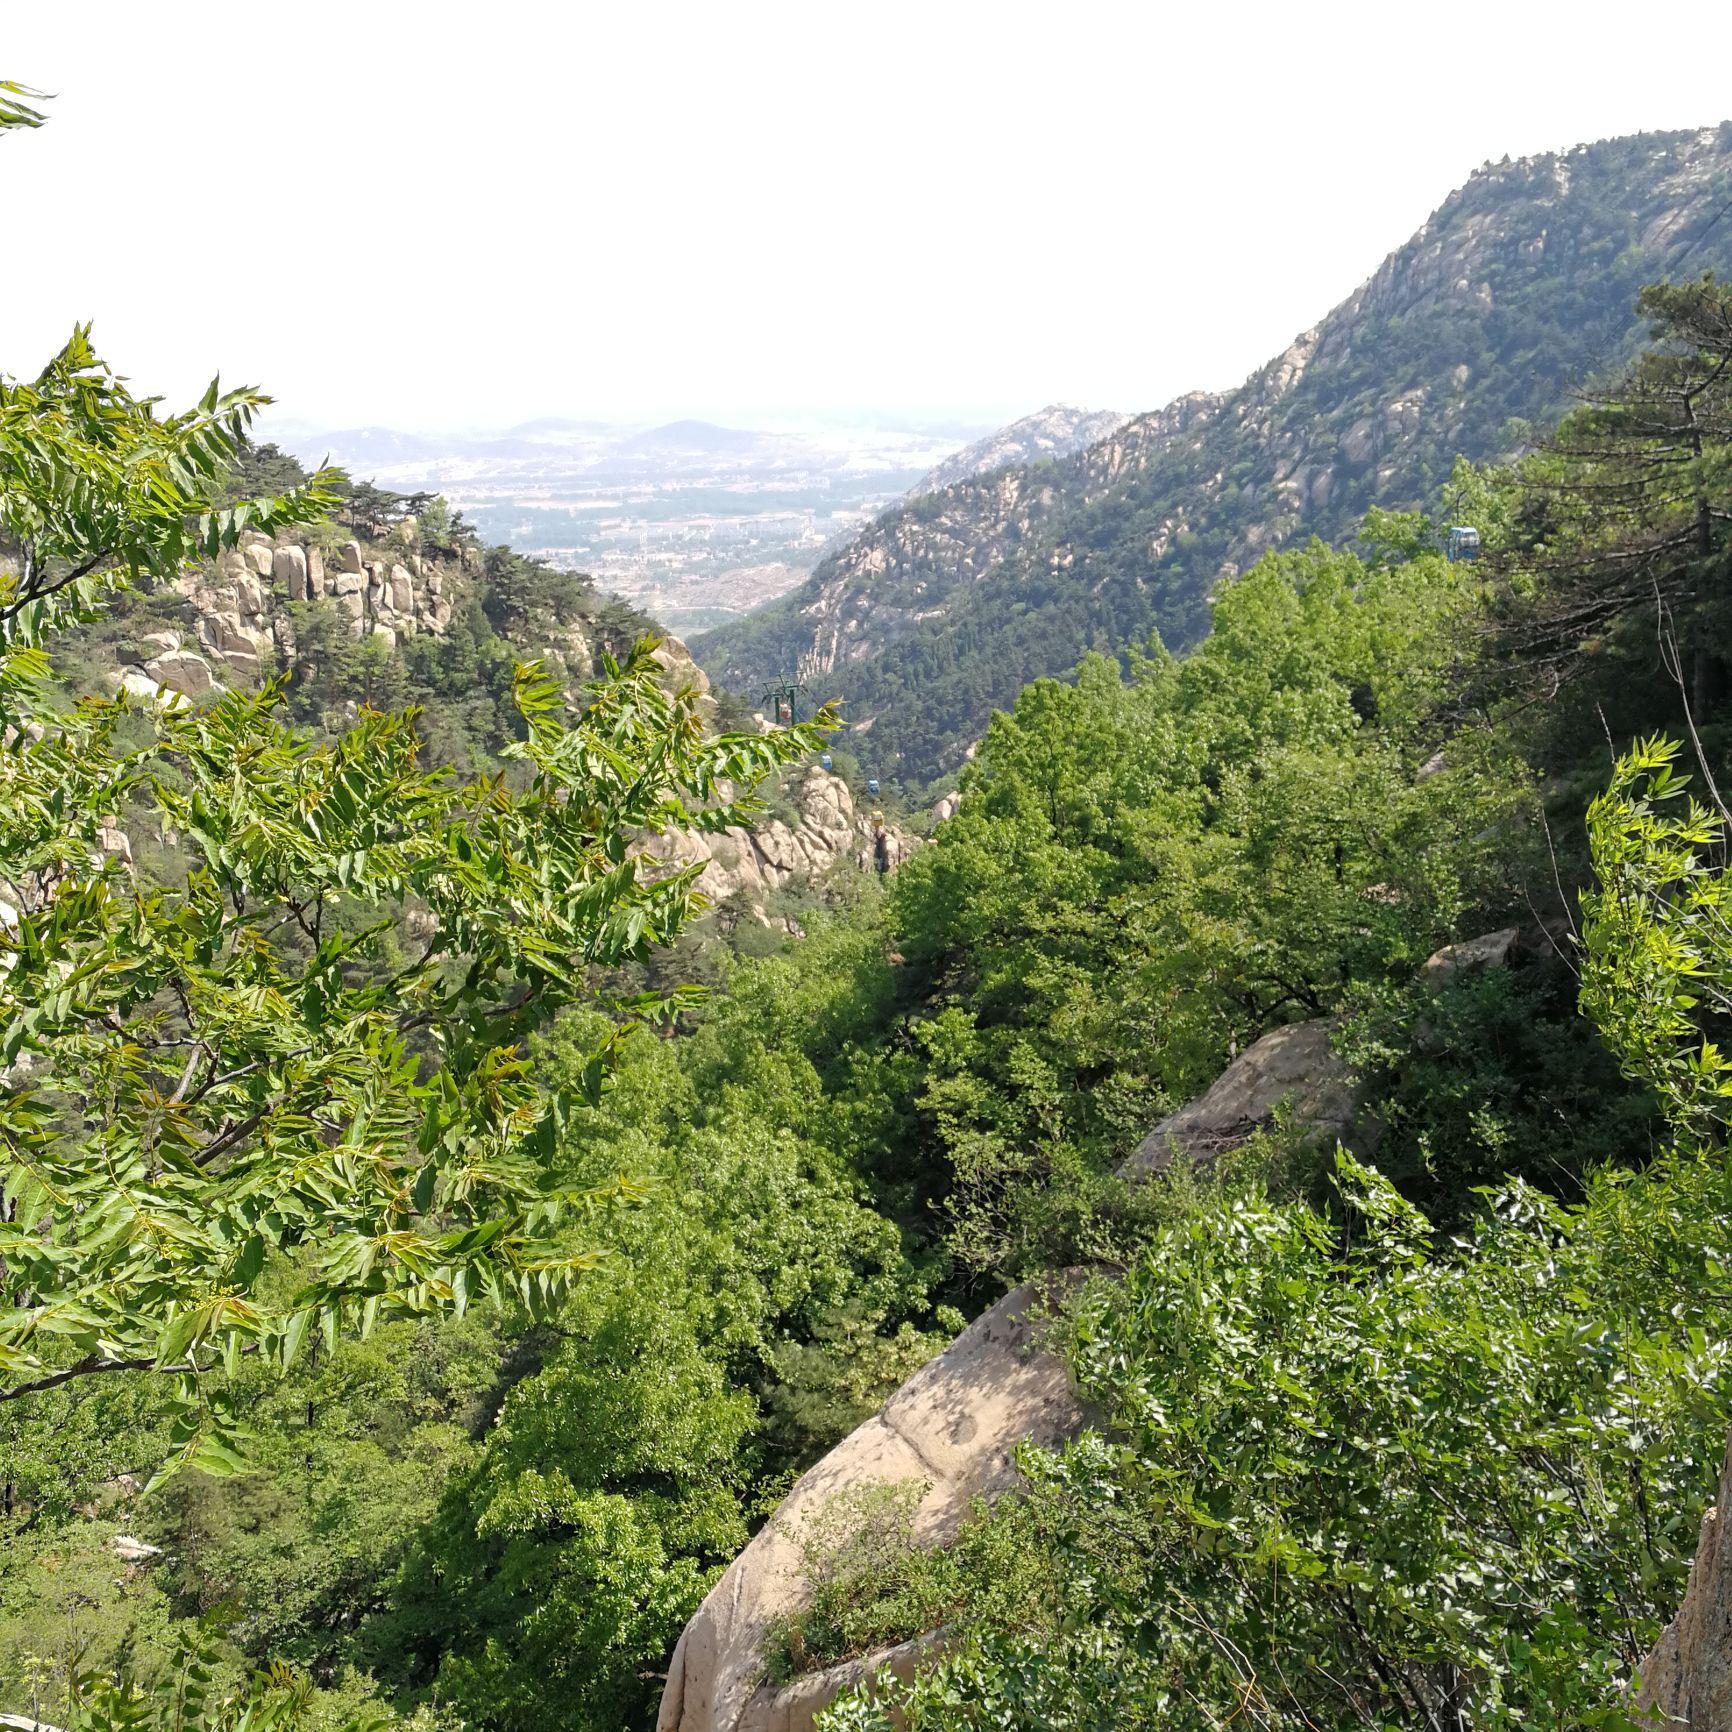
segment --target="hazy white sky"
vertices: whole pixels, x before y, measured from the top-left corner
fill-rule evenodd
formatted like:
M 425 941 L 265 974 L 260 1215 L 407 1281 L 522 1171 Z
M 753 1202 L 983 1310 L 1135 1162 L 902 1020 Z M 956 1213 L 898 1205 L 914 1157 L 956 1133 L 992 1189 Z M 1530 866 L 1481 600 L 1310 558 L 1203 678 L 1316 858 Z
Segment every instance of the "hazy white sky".
M 1710 0 L 1650 6 L 1565 3 L 1100 5 L 820 0 L 781 4 L 375 0 L 303 6 L 254 0 L 0 0 L 0 73 L 57 93 L 49 128 L 1 140 L 0 370 L 32 371 L 76 318 L 94 318 L 100 347 L 139 386 L 185 396 L 210 376 L 263 384 L 296 417 L 416 428 L 497 425 L 538 415 L 735 420 L 855 410 L 1000 419 L 1057 398 L 1136 411 L 1190 388 L 1233 384 L 1350 290 L 1482 161 L 1644 128 L 1707 125 L 1732 116 L 1732 4 Z

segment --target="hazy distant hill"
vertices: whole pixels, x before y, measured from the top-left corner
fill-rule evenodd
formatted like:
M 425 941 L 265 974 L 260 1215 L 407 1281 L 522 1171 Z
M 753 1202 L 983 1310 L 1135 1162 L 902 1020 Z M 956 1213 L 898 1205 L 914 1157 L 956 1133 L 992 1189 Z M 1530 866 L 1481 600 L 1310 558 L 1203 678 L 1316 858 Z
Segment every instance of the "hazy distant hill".
M 942 490 L 954 484 L 1010 466 L 1020 466 L 1069 456 L 1115 431 L 1129 418 L 1118 411 L 1088 411 L 1069 405 L 1053 404 L 995 431 L 962 449 L 935 467 L 910 491 L 913 496 Z
M 1233 392 L 1193 394 L 1127 424 L 1074 457 L 969 479 L 891 510 L 781 600 L 698 641 L 694 649 L 711 676 L 744 690 L 793 669 L 820 695 L 842 699 L 855 731 L 849 743 L 872 768 L 918 782 L 951 771 L 990 713 L 1036 676 L 1064 672 L 1088 646 L 1118 647 L 1157 626 L 1174 647 L 1192 643 L 1208 626 L 1207 597 L 1216 580 L 1297 535 L 1347 536 L 1367 506 L 1431 502 L 1458 452 L 1480 460 L 1509 450 L 1564 406 L 1585 376 L 1618 363 L 1639 337 L 1631 309 L 1640 286 L 1656 277 L 1732 267 L 1732 122 L 1716 130 L 1640 135 L 1482 168 L 1346 301 Z
M 621 450 L 644 455 L 716 456 L 763 452 L 787 444 L 774 435 L 718 425 L 696 419 L 682 419 L 635 434 L 622 442 Z
M 286 426 L 270 435 L 307 461 L 326 456 L 393 489 L 442 492 L 483 539 L 541 555 L 563 568 L 590 572 L 603 588 L 625 596 L 679 633 L 735 618 L 805 579 L 828 547 L 847 541 L 960 442 L 953 426 L 918 428 L 864 420 L 769 430 L 684 418 L 649 427 L 545 416 L 495 432 L 413 434 L 375 426 L 329 431 Z

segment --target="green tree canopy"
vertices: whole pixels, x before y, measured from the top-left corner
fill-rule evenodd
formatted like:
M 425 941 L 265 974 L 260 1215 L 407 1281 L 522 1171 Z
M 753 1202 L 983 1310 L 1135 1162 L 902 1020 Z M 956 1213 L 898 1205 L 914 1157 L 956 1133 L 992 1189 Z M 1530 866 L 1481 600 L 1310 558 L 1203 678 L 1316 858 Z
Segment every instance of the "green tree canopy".
M 558 686 L 531 666 L 516 681 L 522 729 L 510 775 L 469 784 L 422 765 L 412 714 L 365 713 L 346 736 L 317 745 L 284 723 L 278 687 L 196 708 L 171 699 L 138 711 L 128 698 L 57 705 L 46 652 L 57 629 L 95 616 L 125 588 L 173 580 L 188 557 L 319 516 L 332 497 L 328 474 L 274 499 L 210 508 L 261 396 L 213 389 L 193 412 L 162 418 L 102 366 L 82 329 L 36 382 L 0 387 L 0 532 L 18 553 L 0 594 L 0 858 L 7 954 L 1 990 L 4 1311 L 0 1310 L 0 1400 L 113 1368 L 150 1366 L 182 1376 L 181 1460 L 220 1468 L 234 1459 L 200 1373 L 255 1351 L 288 1365 L 308 1333 L 507 1294 L 537 1310 L 594 1257 L 572 1220 L 598 1193 L 561 1190 L 549 1167 L 572 1097 L 539 1086 L 520 1049 L 526 1034 L 587 992 L 587 970 L 617 966 L 674 937 L 695 908 L 693 872 L 650 868 L 632 845 L 643 831 L 738 823 L 759 776 L 817 743 L 816 731 L 707 737 L 695 692 L 664 690 L 647 643 L 605 672 L 575 718 Z M 118 846 L 117 819 L 174 845 L 161 876 L 133 869 Z M 581 1071 L 580 1092 L 599 1092 L 620 1030 L 666 1005 L 633 1001 Z

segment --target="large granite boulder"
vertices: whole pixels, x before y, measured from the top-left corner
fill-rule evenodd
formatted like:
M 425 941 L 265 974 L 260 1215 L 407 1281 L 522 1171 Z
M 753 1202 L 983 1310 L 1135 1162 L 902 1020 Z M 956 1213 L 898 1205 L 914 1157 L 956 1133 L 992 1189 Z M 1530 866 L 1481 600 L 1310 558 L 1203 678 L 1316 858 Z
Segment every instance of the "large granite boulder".
M 1320 1137 L 1345 1137 L 1354 1123 L 1356 1096 L 1352 1075 L 1331 1048 L 1332 1019 L 1318 1019 L 1275 1028 L 1237 1057 L 1203 1095 L 1159 1122 L 1122 1166 L 1121 1176 L 1136 1177 L 1164 1171 L 1176 1156 L 1202 1164 L 1239 1145 L 1273 1119 L 1284 1104 L 1298 1122 Z
M 172 708 L 189 707 L 189 700 L 179 692 L 158 683 L 139 667 L 126 667 L 119 671 L 118 687 L 131 698 L 149 704 Z
M 1432 987 L 1441 988 L 1463 977 L 1489 969 L 1506 967 L 1510 964 L 1520 939 L 1520 928 L 1510 927 L 1455 944 L 1444 946 L 1429 957 L 1422 969 L 1422 978 Z
M 845 1492 L 877 1482 L 919 1480 L 927 1487 L 917 1513 L 915 1539 L 941 1545 L 954 1534 L 973 1497 L 996 1495 L 1014 1480 L 1013 1450 L 1022 1440 L 1049 1446 L 1074 1436 L 1085 1417 L 1063 1360 L 1041 1347 L 1037 1291 L 1026 1286 L 1003 1298 L 890 1398 L 879 1415 L 859 1428 L 799 1481 L 776 1515 L 730 1566 L 694 1615 L 674 1653 L 657 1732 L 806 1732 L 819 1710 L 881 1662 L 903 1671 L 915 1664 L 927 1638 L 776 1687 L 764 1678 L 763 1644 L 775 1623 L 806 1601 L 799 1533 L 810 1514 Z M 1352 1126 L 1355 1096 L 1351 1075 L 1329 1045 L 1333 1023 L 1323 1020 L 1275 1029 L 1238 1056 L 1205 1095 L 1160 1122 L 1120 1170 L 1131 1179 L 1163 1170 L 1175 1156 L 1204 1163 L 1268 1123 L 1282 1107 L 1320 1136 L 1342 1137 Z
M 201 656 L 190 650 L 177 646 L 153 657 L 143 664 L 143 671 L 159 685 L 192 698 L 220 693 L 222 688 L 214 678 L 209 663 Z
M 308 598 L 308 565 L 305 550 L 296 543 L 278 547 L 273 551 L 271 574 L 277 586 L 283 590 L 291 600 L 299 601 Z
M 914 1518 L 916 1540 L 939 1546 L 954 1535 L 974 1498 L 1000 1492 L 1016 1475 L 1012 1452 L 1024 1441 L 1055 1445 L 1077 1432 L 1084 1418 L 1062 1360 L 1040 1350 L 1042 1294 L 1026 1286 L 998 1301 L 894 1394 L 878 1415 L 865 1422 L 798 1481 L 769 1523 L 730 1565 L 687 1626 L 674 1653 L 657 1723 L 659 1732 L 784 1732 L 802 1726 L 860 1672 L 856 1663 L 778 1689 L 763 1678 L 763 1646 L 775 1623 L 804 1603 L 802 1535 L 808 1515 L 847 1490 L 874 1484 L 918 1482 L 925 1488 Z

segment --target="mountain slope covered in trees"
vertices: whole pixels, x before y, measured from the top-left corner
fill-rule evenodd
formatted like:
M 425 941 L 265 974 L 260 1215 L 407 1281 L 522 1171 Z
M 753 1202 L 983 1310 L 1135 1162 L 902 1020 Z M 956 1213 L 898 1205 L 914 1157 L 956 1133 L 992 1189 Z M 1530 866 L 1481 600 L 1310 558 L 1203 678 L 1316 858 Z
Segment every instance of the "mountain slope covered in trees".
M 952 771 L 993 708 L 1006 706 L 1029 679 L 1066 671 L 1086 648 L 1116 649 L 1157 629 L 1172 648 L 1194 643 L 1208 627 L 1208 596 L 1218 579 L 1297 536 L 1348 537 L 1365 509 L 1435 503 L 1457 456 L 1480 461 L 1517 449 L 1566 406 L 1584 381 L 1625 361 L 1641 335 L 1634 297 L 1647 280 L 1732 265 L 1732 122 L 1715 130 L 1636 135 L 1483 168 L 1351 297 L 1233 392 L 1185 396 L 1064 461 L 986 475 L 903 505 L 824 562 L 803 587 L 747 619 L 702 637 L 693 649 L 712 677 L 746 690 L 790 670 L 845 707 L 853 748 L 869 768 L 916 784 Z
M 1485 558 L 1446 562 L 1432 520 L 1382 509 L 1341 527 L 1357 546 L 1276 549 L 1218 590 L 1206 639 L 1189 652 L 1085 656 L 1074 680 L 1036 679 L 987 728 L 952 815 L 893 878 L 868 878 L 772 957 L 723 957 L 709 1003 L 668 986 L 696 877 L 649 866 L 635 838 L 723 829 L 822 744 L 822 726 L 720 733 L 689 684 L 672 693 L 646 647 L 578 677 L 607 620 L 541 568 L 465 557 L 435 513 L 387 526 L 337 474 L 271 474 L 243 442 L 259 393 L 241 389 L 177 414 L 133 397 L 79 331 L 39 375 L 0 382 L 0 1715 L 85 1732 L 648 1732 L 682 1625 L 794 1482 L 1006 1287 L 1055 1268 L 1091 1275 L 1052 1337 L 1096 1422 L 1064 1452 L 1019 1452 L 1024 1483 L 935 1554 L 897 1525 L 920 1472 L 810 1545 L 817 1592 L 754 1651 L 762 1672 L 791 1680 L 923 1630 L 947 1633 L 914 1680 L 836 1699 L 820 1732 L 979 1732 L 983 1726 L 1638 1732 L 1630 1686 L 1679 1598 L 1732 1417 L 1725 1272 L 1732 1263 L 1732 812 L 1732 288 L 1692 279 L 1641 296 L 1656 339 L 1635 368 L 1517 465 L 1453 469 Z M 1380 1136 L 1353 1155 L 1314 1146 L 1284 1113 L 1133 1184 L 1124 1158 L 1251 1042 L 1306 1030 L 1327 1040 Z M 1431 969 L 1440 948 L 1491 931 L 1503 963 Z M 1230 411 L 1202 400 L 1161 423 L 1175 451 Z M 166 681 L 211 672 L 189 626 L 230 687 L 183 704 Z M 565 671 L 511 666 L 538 639 Z M 689 1726 L 738 1732 L 694 1695 Z M 145 659 L 115 693 L 112 648 Z M 258 680 L 293 639 L 293 679 Z M 1712 227 L 1675 261 L 1692 278 Z

